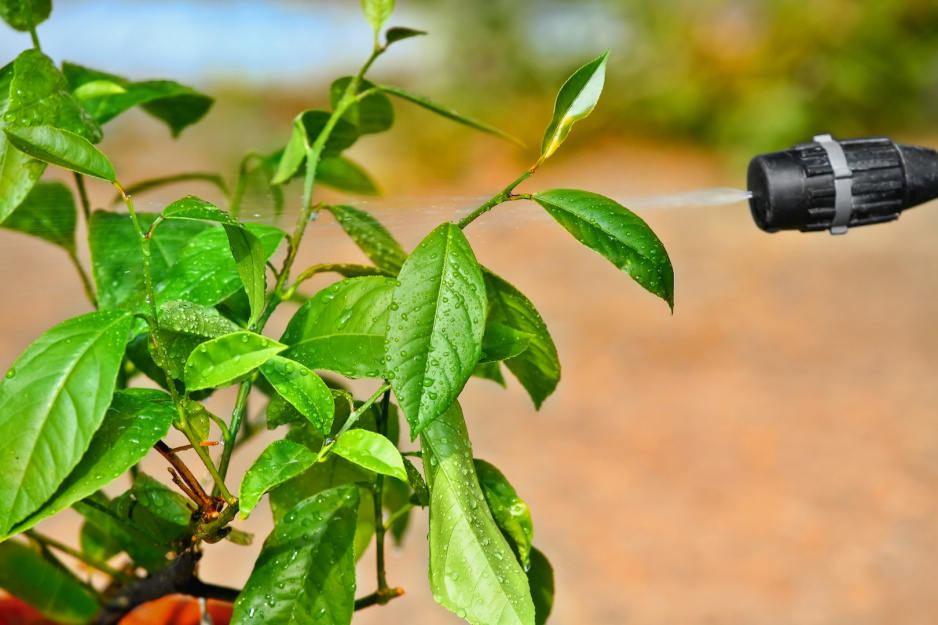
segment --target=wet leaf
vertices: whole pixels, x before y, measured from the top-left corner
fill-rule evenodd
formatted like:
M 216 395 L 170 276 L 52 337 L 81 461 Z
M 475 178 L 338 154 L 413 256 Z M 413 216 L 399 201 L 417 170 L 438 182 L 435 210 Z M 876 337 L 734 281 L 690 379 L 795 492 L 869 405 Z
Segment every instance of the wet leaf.
M 565 139 L 573 123 L 588 116 L 594 108 L 600 96 L 604 84 L 606 64 L 609 51 L 580 68 L 566 81 L 559 91 L 555 104 L 553 116 L 542 141 L 541 160 L 549 158 Z
M 52 5 L 51 0 L 0 0 L 0 17 L 9 25 L 16 30 L 23 32 L 28 32 L 46 20 L 50 16 Z
M 470 246 L 461 230 L 452 223 L 447 222 L 438 227 L 421 242 L 403 265 L 399 277 L 399 285 L 395 288 L 388 321 L 387 376 L 411 429 L 412 440 L 455 400 L 469 378 L 479 360 L 485 324 L 486 296 L 481 271 Z
M 197 442 L 203 442 L 208 440 L 210 434 L 211 424 L 211 417 L 209 411 L 199 402 L 190 400 L 185 402 L 185 409 L 187 421 Z
M 346 205 L 328 205 L 324 208 L 332 213 L 343 229 L 362 251 L 377 267 L 396 275 L 407 258 L 407 254 L 396 240 L 373 216 L 362 210 Z
M 386 22 L 394 10 L 395 0 L 361 0 L 362 8 L 366 19 L 372 27 L 376 34 L 380 32 Z
M 258 457 L 246 472 L 242 480 L 239 492 L 240 508 L 240 517 L 245 520 L 267 491 L 304 471 L 316 462 L 316 454 L 303 445 L 289 440 L 278 440 L 270 444 Z
M 488 323 L 500 323 L 531 335 L 528 348 L 517 356 L 506 361 L 505 364 L 531 396 L 536 408 L 540 407 L 543 402 L 555 389 L 560 379 L 560 364 L 556 349 L 545 324 L 537 311 L 528 299 L 512 285 L 492 272 L 485 270 L 483 272 L 489 304 L 489 314 Z
M 514 488 L 497 468 L 483 460 L 475 459 L 474 464 L 482 491 L 491 512 L 498 526 L 513 544 L 520 563 L 526 571 L 530 568 L 530 558 L 533 536 L 533 525 L 530 510 L 525 501 L 520 498 Z
M 166 435 L 176 414 L 170 396 L 161 391 L 146 389 L 129 389 L 116 392 L 100 426 L 94 434 L 88 447 L 77 466 L 71 471 L 52 496 L 42 507 L 12 529 L 9 534 L 17 533 L 28 529 L 40 521 L 67 508 L 76 502 L 89 496 L 121 476 L 144 457 L 156 442 Z
M 90 523 L 114 538 L 122 550 L 126 552 L 136 564 L 151 572 L 160 570 L 170 563 L 166 556 L 174 548 L 148 529 L 153 520 L 152 515 L 144 508 L 135 504 L 129 491 L 110 502 L 100 491 L 94 495 L 75 503 L 72 507 Z
M 404 482 L 408 479 L 400 453 L 391 441 L 378 433 L 360 429 L 352 429 L 339 436 L 332 448 L 332 452 L 356 464 L 378 473 L 394 477 Z
M 193 350 L 209 339 L 240 331 L 240 327 L 220 314 L 216 309 L 191 303 L 184 300 L 174 300 L 161 305 L 159 311 L 160 329 L 158 333 L 158 340 L 167 358 L 163 363 L 163 354 L 154 347 L 152 341 L 147 341 L 147 346 L 152 360 L 161 362 L 174 378 L 180 380 L 184 378 L 185 363 Z
M 162 216 L 166 219 L 173 219 L 215 222 L 235 226 L 239 223 L 226 212 L 218 208 L 213 204 L 195 196 L 190 195 L 175 201 L 162 210 Z
M 271 397 L 266 409 L 266 424 L 268 429 L 273 429 L 281 425 L 301 420 L 305 420 L 305 417 L 291 404 L 278 393 L 274 393 Z
M 501 361 L 517 356 L 527 348 L 533 335 L 497 322 L 489 322 L 485 328 L 485 333 L 482 340 L 482 352 L 480 358 L 480 363 Z
M 385 32 L 386 44 L 388 46 L 396 42 L 409 38 L 429 34 L 425 31 L 418 30 L 404 27 L 392 27 Z
M 558 189 L 535 193 L 533 199 L 580 242 L 604 256 L 617 267 L 632 276 L 638 284 L 651 293 L 663 299 L 673 311 L 674 275 L 670 260 L 664 246 L 648 225 L 639 217 L 611 199 L 590 192 L 575 190 Z
M 100 425 L 110 404 L 131 326 L 131 314 L 125 311 L 100 311 L 69 319 L 46 332 L 29 346 L 7 372 L 0 389 L 0 496 L 0 534 L 6 534 L 9 529 L 44 504 L 79 462 L 89 446 L 93 435 Z
M 249 579 L 234 605 L 232 625 L 256 622 L 275 623 L 299 623 L 316 622 L 325 625 L 351 623 L 356 588 L 353 544 L 360 498 L 357 487 L 349 485 L 334 488 L 299 502 L 277 525 L 265 541 Z
M 442 415 L 428 426 L 420 437 L 430 494 L 430 554 L 429 573 L 431 589 L 437 602 L 471 623 L 507 625 L 513 623 L 532 625 L 536 619 L 527 578 L 490 513 L 474 470 L 471 447 L 460 407 L 456 401 Z
M 375 183 L 366 172 L 353 162 L 341 156 L 322 158 L 317 168 L 316 181 L 321 184 L 342 191 L 363 195 L 380 195 L 380 191 Z
M 240 226 L 226 225 L 224 227 L 229 242 L 230 250 L 249 301 L 251 312 L 247 325 L 252 328 L 259 318 L 264 309 L 266 294 L 266 252 L 260 239 L 246 229 Z
M 394 86 L 380 85 L 379 89 L 385 92 L 406 100 L 444 117 L 475 129 L 501 138 L 523 147 L 524 145 L 521 141 L 495 127 L 439 104 L 425 97 Z
M 34 158 L 44 162 L 68 169 L 75 172 L 112 182 L 116 181 L 116 175 L 108 158 L 86 139 L 76 134 L 50 126 L 30 126 L 28 127 L 3 128 L 7 141 L 17 149 Z
M 199 346 L 189 357 L 186 364 L 185 378 L 187 390 L 196 390 L 223 386 L 258 367 L 273 356 L 287 348 L 287 346 L 252 332 L 245 331 L 229 334 L 209 341 Z
M 408 482 L 413 490 L 419 505 L 425 507 L 429 505 L 429 490 L 423 477 L 410 460 L 405 457 L 403 461 L 408 478 Z
M 141 106 L 146 113 L 167 124 L 173 136 L 178 136 L 182 130 L 204 117 L 215 100 L 191 88 L 169 80 L 157 80 L 134 82 L 118 76 L 68 63 L 63 63 L 63 72 L 72 91 L 77 92 L 89 83 L 104 81 L 120 86 L 124 92 L 103 93 L 98 97 L 84 99 L 83 104 L 99 123 L 103 124 L 134 106 Z
M 320 431 L 326 436 L 331 432 L 335 409 L 331 391 L 317 374 L 301 364 L 280 356 L 274 356 L 260 367 L 260 371 L 282 397 L 290 403 Z
M 532 548 L 531 554 L 530 568 L 527 573 L 536 615 L 535 625 L 544 625 L 547 621 L 552 609 L 555 594 L 553 569 L 546 557 L 537 548 Z
M 101 608 L 88 590 L 73 577 L 54 564 L 45 559 L 40 553 L 17 541 L 6 541 L 0 545 L 0 587 L 31 605 L 44 615 L 57 623 L 70 624 L 82 624 L 88 622 Z
M 106 562 L 122 551 L 121 544 L 114 535 L 102 529 L 98 526 L 91 522 L 86 520 L 82 525 L 79 534 L 79 541 L 81 552 L 94 560 L 101 562 Z
M 10 230 L 17 231 L 41 238 L 74 253 L 75 248 L 76 205 L 70 190 L 60 182 L 39 182 L 30 192 L 24 200 L 8 218 L 2 222 L 2 227 Z
M 171 489 L 159 481 L 144 473 L 139 472 L 130 491 L 137 506 L 127 506 L 128 515 L 156 535 L 166 544 L 170 544 L 179 539 L 186 531 L 192 512 L 189 500 L 179 492 Z M 141 507 L 146 511 L 147 515 L 141 515 Z
M 377 90 L 363 97 L 349 107 L 343 115 L 342 119 L 352 124 L 360 135 L 384 132 L 392 127 L 394 119 L 393 107 L 388 97 L 384 94 Z M 335 80 L 330 87 L 329 97 L 331 108 L 336 109 L 344 95 L 353 77 L 347 76 Z M 359 83 L 356 95 L 376 88 L 374 84 L 362 78 Z
M 394 280 L 386 277 L 371 276 L 342 280 L 319 292 L 298 309 L 289 323 L 280 340 L 291 348 L 283 355 L 299 362 L 311 369 L 325 369 L 352 378 L 364 377 L 373 378 L 383 377 L 385 371 L 384 344 Z

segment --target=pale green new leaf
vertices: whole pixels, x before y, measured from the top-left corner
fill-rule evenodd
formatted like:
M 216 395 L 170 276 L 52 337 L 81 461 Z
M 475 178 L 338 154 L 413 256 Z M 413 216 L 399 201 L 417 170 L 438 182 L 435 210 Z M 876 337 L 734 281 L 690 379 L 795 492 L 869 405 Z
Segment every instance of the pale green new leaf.
M 395 0 L 361 0 L 362 8 L 366 19 L 372 27 L 376 34 L 381 30 L 393 11 L 395 4 Z
M 305 159 L 309 146 L 306 133 L 301 117 L 297 116 L 293 122 L 291 136 L 281 156 L 274 175 L 271 181 L 271 185 L 280 185 L 290 180 L 298 170 Z
M 331 390 L 316 373 L 299 363 L 280 356 L 274 356 L 260 367 L 260 371 L 282 397 L 292 405 L 320 431 L 326 436 L 330 433 L 335 412 L 335 407 Z
M 2 129 L 8 142 L 17 149 L 34 158 L 44 162 L 68 169 L 75 172 L 112 182 L 116 181 L 116 175 L 110 162 L 104 154 L 85 138 L 77 134 L 51 126 L 28 126 Z
M 609 51 L 578 69 L 564 84 L 558 94 L 555 104 L 553 116 L 542 141 L 541 160 L 549 158 L 565 139 L 573 123 L 588 116 L 594 108 L 600 96 L 604 84 L 606 64 Z
M 215 222 L 235 226 L 240 224 L 226 212 L 218 208 L 213 204 L 195 196 L 190 195 L 175 201 L 163 209 L 162 216 L 166 219 L 172 219 Z
M 530 558 L 533 536 L 533 525 L 530 510 L 525 501 L 520 498 L 514 488 L 497 468 L 484 460 L 475 459 L 474 463 L 481 488 L 496 523 L 513 543 L 520 562 L 526 571 L 530 568 Z
M 631 276 L 641 286 L 651 293 L 663 299 L 673 311 L 674 281 L 673 268 L 664 246 L 648 225 L 638 216 L 609 198 L 585 191 L 564 189 L 554 189 L 534 194 L 533 199 L 580 242 L 604 256 L 617 267 Z
M 406 483 L 408 479 L 401 454 L 390 440 L 378 433 L 360 429 L 352 429 L 339 436 L 332 448 L 332 452 L 352 462 L 372 471 L 396 478 Z
M 395 275 L 399 272 L 407 257 L 406 253 L 394 237 L 370 214 L 362 210 L 347 205 L 327 205 L 325 209 L 331 212 L 343 229 L 369 259 L 378 267 Z
M 24 233 L 41 238 L 74 253 L 75 249 L 76 207 L 71 191 L 61 182 L 41 182 L 34 187 L 23 201 L 16 209 L 2 224 L 3 228 Z
M 360 497 L 357 486 L 345 485 L 325 491 L 300 502 L 284 516 L 265 541 L 248 581 L 235 603 L 231 623 L 237 625 L 258 623 L 285 624 L 315 623 L 325 625 L 348 625 L 353 615 L 356 585 L 355 578 L 354 541 Z
M 420 243 L 404 264 L 399 275 L 399 285 L 395 288 L 388 321 L 387 374 L 400 406 L 411 427 L 412 440 L 456 399 L 479 361 L 486 316 L 486 295 L 481 270 L 466 238 L 456 225 L 448 222 L 439 226 Z
M 258 457 L 244 475 L 239 491 L 240 509 L 240 516 L 243 520 L 248 517 L 261 498 L 267 491 L 306 470 L 316 462 L 316 455 L 302 444 L 287 440 L 278 440 L 270 444 Z
M 130 331 L 132 315 L 125 311 L 99 311 L 70 319 L 50 329 L 29 346 L 8 371 L 0 387 L 0 536 L 6 534 L 10 528 L 36 510 L 47 501 L 79 462 L 89 446 L 93 435 L 102 422 L 113 395 L 116 380 Z
M 143 458 L 156 442 L 166 435 L 176 414 L 170 396 L 161 391 L 146 389 L 127 389 L 116 392 L 100 426 L 92 438 L 87 450 L 79 462 L 58 488 L 55 493 L 40 509 L 11 529 L 10 535 L 26 530 L 45 518 L 52 516 L 107 485 L 122 475 Z
M 429 576 L 434 598 L 446 608 L 475 625 L 534 625 L 535 611 L 527 578 L 494 520 L 479 485 L 472 460 L 472 450 L 459 402 L 454 402 L 441 416 L 430 424 L 421 435 L 421 445 L 430 493 Z
M 264 308 L 266 293 L 266 253 L 263 244 L 259 238 L 243 227 L 225 224 L 224 228 L 229 241 L 230 250 L 249 301 L 251 312 L 247 325 L 252 328 L 259 318 Z
M 229 334 L 206 342 L 193 351 L 186 363 L 185 378 L 186 386 L 189 391 L 223 386 L 248 373 L 261 365 L 273 356 L 285 350 L 287 346 L 252 332 L 245 331 Z
M 82 102 L 100 97 L 127 93 L 126 89 L 120 85 L 110 80 L 93 80 L 83 84 L 73 90 L 72 95 Z

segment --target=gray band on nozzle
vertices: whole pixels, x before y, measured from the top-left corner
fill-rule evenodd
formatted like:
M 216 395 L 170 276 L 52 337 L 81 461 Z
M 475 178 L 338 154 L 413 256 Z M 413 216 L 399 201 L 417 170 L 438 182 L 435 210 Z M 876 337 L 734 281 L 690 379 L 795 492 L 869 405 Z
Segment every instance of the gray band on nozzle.
M 847 162 L 842 146 L 834 140 L 830 134 L 814 136 L 814 141 L 818 143 L 826 152 L 833 171 L 835 187 L 835 214 L 830 229 L 830 234 L 846 234 L 853 207 L 852 184 L 852 172 Z

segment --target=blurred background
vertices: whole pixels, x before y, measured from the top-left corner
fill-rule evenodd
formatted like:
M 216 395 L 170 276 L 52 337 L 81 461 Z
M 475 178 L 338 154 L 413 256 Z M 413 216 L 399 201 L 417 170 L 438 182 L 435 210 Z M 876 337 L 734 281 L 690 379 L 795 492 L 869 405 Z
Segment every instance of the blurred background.
M 471 379 L 463 402 L 476 455 L 498 465 L 533 509 L 536 544 L 555 565 L 557 592 L 552 624 L 682 623 L 932 623 L 938 602 L 938 329 L 938 209 L 929 204 L 904 214 L 899 221 L 846 234 L 761 233 L 753 224 L 746 205 L 636 209 L 663 240 L 676 270 L 675 313 L 574 239 L 531 203 L 502 205 L 466 230 L 480 260 L 529 295 L 552 330 L 565 371 L 559 388 L 538 413 L 513 380 L 505 391 L 486 381 Z M 558 87 L 575 68 L 610 48 L 607 83 L 598 107 L 523 189 L 583 188 L 641 207 L 647 198 L 716 187 L 743 187 L 748 158 L 829 132 L 838 138 L 883 134 L 906 143 L 938 147 L 938 4 L 916 0 L 762 0 L 557 0 L 401 0 L 389 24 L 428 30 L 430 36 L 397 43 L 368 76 L 375 82 L 395 83 L 498 125 L 533 146 L 525 151 L 396 102 L 397 126 L 388 134 L 363 139 L 348 153 L 377 179 L 384 197 L 345 199 L 375 214 L 410 249 L 438 222 L 462 217 L 532 164 Z M 102 145 L 125 183 L 188 170 L 234 172 L 245 150 L 273 151 L 287 142 L 292 117 L 305 108 L 326 106 L 330 80 L 354 72 L 370 51 L 371 33 L 355 1 L 260 2 L 61 0 L 38 32 L 47 55 L 137 79 L 171 78 L 203 90 L 219 99 L 206 119 L 173 141 L 162 126 L 135 110 L 108 124 Z M 0 371 L 46 328 L 89 309 L 65 253 L 19 234 L 1 230 Z M 415 514 L 405 546 L 389 560 L 389 581 L 406 589 L 405 598 L 357 614 L 356 622 L 461 623 L 433 602 L 426 583 L 425 515 Z M 271 521 L 263 505 L 242 526 L 258 534 L 253 548 L 211 545 L 201 570 L 209 582 L 241 586 Z M 364 260 L 335 223 L 325 217 L 312 227 L 300 263 Z M 138 208 L 155 211 L 188 192 L 211 197 L 211 189 L 194 184 L 138 198 Z M 27 38 L 6 29 L 0 37 L 0 65 L 30 45 Z M 78 517 L 62 517 L 39 527 L 75 543 Z M 249 197 L 249 219 L 272 222 L 269 197 Z M 360 593 L 371 591 L 373 554 L 360 564 Z M 95 206 L 107 206 L 113 193 L 103 185 L 90 188 Z M 286 224 L 296 212 L 301 190 L 289 187 Z M 251 440 L 242 456 L 254 457 L 273 437 Z M 210 407 L 221 415 L 234 398 L 222 393 Z M 144 468 L 163 479 L 163 463 L 150 458 Z M 276 334 L 290 315 L 287 309 L 269 328 Z

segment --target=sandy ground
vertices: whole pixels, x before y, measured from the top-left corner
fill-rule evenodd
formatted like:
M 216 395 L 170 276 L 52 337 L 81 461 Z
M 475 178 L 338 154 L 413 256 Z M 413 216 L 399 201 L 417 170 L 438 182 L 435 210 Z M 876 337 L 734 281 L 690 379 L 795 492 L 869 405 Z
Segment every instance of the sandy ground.
M 536 544 L 553 562 L 558 590 L 552 624 L 699 623 L 749 624 L 932 623 L 938 606 L 938 416 L 938 333 L 933 317 L 938 303 L 938 210 L 926 207 L 907 213 L 897 223 L 853 231 L 846 236 L 760 233 L 743 205 L 646 211 L 642 215 L 664 240 L 677 273 L 675 313 L 574 239 L 531 204 L 513 203 L 467 229 L 480 261 L 518 285 L 535 303 L 552 330 L 564 368 L 563 382 L 539 413 L 512 380 L 507 391 L 481 379 L 470 381 L 463 401 L 476 454 L 500 466 L 534 511 Z M 686 150 L 622 145 L 610 140 L 594 150 L 559 157 L 524 188 L 578 187 L 614 196 L 679 192 L 703 187 L 740 185 L 744 176 L 725 174 L 709 157 Z M 64 254 L 16 234 L 0 231 L 0 265 L 5 293 L 0 300 L 0 369 L 4 369 L 45 328 L 88 309 Z M 473 149 L 481 165 L 457 182 L 390 176 L 393 159 L 375 161 L 392 199 L 373 205 L 410 248 L 438 221 L 464 213 L 472 202 L 429 200 L 442 194 L 473 197 L 491 195 L 522 170 L 499 145 L 484 141 Z M 406 589 L 406 597 L 359 614 L 356 623 L 461 623 L 433 602 L 426 584 L 426 517 L 416 514 L 404 549 L 389 560 L 389 581 Z M 208 549 L 202 576 L 232 586 L 244 583 L 257 550 L 221 544 Z M 301 264 L 361 256 L 324 217 L 321 242 L 306 249 Z M 262 538 L 270 526 L 266 503 L 242 526 Z M 373 555 L 368 553 L 360 565 L 360 594 L 372 589 Z M 43 528 L 75 540 L 74 518 L 49 521 Z M 258 453 L 273 436 L 250 441 L 242 457 Z M 198 165 L 200 134 L 183 143 Z M 148 153 L 124 169 L 158 162 Z M 162 476 L 161 461 L 150 458 L 145 468 Z M 224 396 L 211 406 L 223 413 Z

